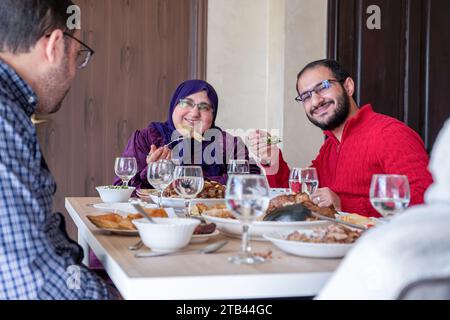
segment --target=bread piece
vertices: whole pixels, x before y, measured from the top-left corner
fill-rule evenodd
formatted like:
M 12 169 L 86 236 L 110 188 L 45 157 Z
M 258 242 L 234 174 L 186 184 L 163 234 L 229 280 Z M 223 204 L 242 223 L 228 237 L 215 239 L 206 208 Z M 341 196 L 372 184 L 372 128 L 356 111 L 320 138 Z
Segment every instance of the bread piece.
M 339 217 L 339 220 L 346 222 L 363 226 L 371 225 L 375 225 L 376 223 L 376 221 L 367 217 L 359 215 L 360 214 L 349 214 L 347 215 L 343 215 Z
M 95 216 L 89 215 L 87 217 L 93 224 L 99 228 L 113 229 L 117 229 L 119 228 L 119 224 L 123 217 L 117 214 L 113 213 L 108 214 Z
M 168 215 L 164 208 L 145 208 L 144 209 L 151 217 L 156 218 L 168 218 Z

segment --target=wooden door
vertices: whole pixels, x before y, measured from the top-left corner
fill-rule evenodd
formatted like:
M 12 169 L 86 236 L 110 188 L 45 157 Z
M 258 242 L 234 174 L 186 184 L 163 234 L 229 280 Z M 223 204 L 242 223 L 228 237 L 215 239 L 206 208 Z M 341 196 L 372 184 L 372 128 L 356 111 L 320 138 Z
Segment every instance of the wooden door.
M 79 72 L 61 110 L 57 113 L 46 118 L 46 122 L 37 125 L 42 150 L 58 185 L 58 189 L 55 200 L 55 210 L 65 213 L 64 198 L 68 196 L 98 196 L 94 186 L 111 184 L 114 176 L 114 158 L 121 154 L 131 134 L 137 129 L 145 127 L 152 121 L 164 121 L 167 116 L 168 105 L 172 92 L 181 81 L 191 78 L 205 78 L 206 44 L 206 0 L 79 0 L 75 2 L 80 6 L 83 32 L 82 40 L 92 47 L 96 52 L 87 68 Z M 69 233 L 73 238 L 76 234 L 76 230 L 69 217 Z
M 402 120 L 420 134 L 424 141 L 428 150 L 430 150 L 444 122 L 450 115 L 450 91 L 446 88 L 450 82 L 450 41 L 448 41 L 448 30 L 450 30 L 450 0 L 328 0 L 328 57 L 340 61 L 350 72 L 357 82 L 356 99 L 359 104 L 372 103 L 375 110 Z M 366 22 L 375 12 L 366 10 L 372 5 L 380 7 L 381 21 L 381 29 L 369 29 Z

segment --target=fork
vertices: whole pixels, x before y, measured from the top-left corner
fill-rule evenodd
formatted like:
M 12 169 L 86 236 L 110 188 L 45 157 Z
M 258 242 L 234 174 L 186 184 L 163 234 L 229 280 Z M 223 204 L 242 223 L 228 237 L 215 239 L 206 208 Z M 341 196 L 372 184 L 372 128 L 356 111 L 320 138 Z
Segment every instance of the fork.
M 129 250 L 134 251 L 139 250 L 143 245 L 143 243 L 141 239 L 140 241 L 133 245 L 130 245 L 128 248 Z
M 164 145 L 163 147 L 167 147 L 176 142 L 181 141 L 185 139 L 185 137 L 181 137 L 179 138 L 174 140 Z

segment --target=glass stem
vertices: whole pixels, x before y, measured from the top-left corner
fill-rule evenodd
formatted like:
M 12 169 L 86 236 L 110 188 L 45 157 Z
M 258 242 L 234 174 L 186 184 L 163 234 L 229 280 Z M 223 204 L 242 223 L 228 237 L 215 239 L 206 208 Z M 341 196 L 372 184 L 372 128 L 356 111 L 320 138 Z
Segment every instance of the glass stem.
M 251 248 L 249 244 L 249 234 L 248 229 L 249 231 L 249 225 L 247 224 L 243 224 L 242 243 L 241 242 L 242 248 L 241 246 L 242 252 L 245 256 L 251 255 Z
M 158 204 L 158 208 L 161 208 L 162 206 L 162 200 L 163 190 L 159 190 Z
M 128 184 L 129 180 L 123 180 L 123 186 L 128 186 Z
M 185 199 L 184 203 L 185 205 L 185 216 L 186 218 L 190 217 L 189 206 L 190 208 L 190 201 L 189 199 Z

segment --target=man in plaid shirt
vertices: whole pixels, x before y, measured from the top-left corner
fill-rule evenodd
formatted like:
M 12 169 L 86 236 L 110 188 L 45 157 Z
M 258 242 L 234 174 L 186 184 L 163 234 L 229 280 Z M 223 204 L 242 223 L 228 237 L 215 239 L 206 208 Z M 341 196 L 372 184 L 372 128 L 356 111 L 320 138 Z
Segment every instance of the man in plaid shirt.
M 59 213 L 52 213 L 52 198 L 57 187 L 41 153 L 35 130 L 30 118 L 33 113 L 48 114 L 58 110 L 78 69 L 85 67 L 94 51 L 78 40 L 79 32 L 67 30 L 66 23 L 68 18 L 67 9 L 73 3 L 69 0 L 1 0 L 0 5 L 0 299 L 107 299 L 111 297 L 106 285 L 97 276 L 81 265 L 82 249 L 66 235 L 64 217 Z

